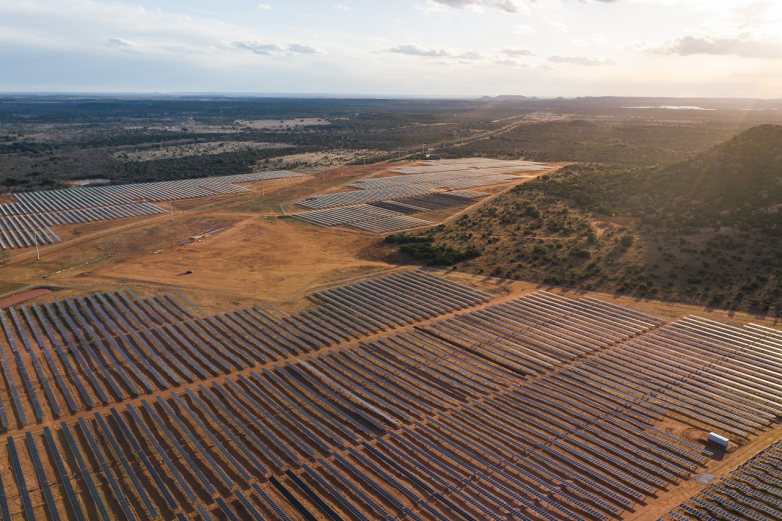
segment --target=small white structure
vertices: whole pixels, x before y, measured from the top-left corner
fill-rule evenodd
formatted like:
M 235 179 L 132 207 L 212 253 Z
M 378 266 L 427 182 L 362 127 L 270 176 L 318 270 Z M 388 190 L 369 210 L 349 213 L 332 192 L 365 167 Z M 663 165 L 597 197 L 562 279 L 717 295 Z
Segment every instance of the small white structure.
M 723 447 L 727 447 L 728 446 L 729 440 L 726 438 L 722 436 L 715 433 L 711 432 L 708 437 L 708 441 L 716 443 L 721 446 Z

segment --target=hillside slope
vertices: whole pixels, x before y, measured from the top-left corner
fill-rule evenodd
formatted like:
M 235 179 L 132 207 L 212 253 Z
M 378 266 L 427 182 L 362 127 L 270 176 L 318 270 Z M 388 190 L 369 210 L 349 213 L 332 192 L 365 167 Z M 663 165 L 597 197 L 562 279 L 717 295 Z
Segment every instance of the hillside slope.
M 782 127 L 766 125 L 749 130 L 682 163 L 662 169 L 620 169 L 594 164 L 575 164 L 550 177 L 524 183 L 457 220 L 430 232 L 432 249 L 481 252 L 478 257 L 456 263 L 454 269 L 539 282 L 737 309 L 782 314 L 782 213 L 776 210 L 782 206 Z
M 656 225 L 664 224 L 670 227 L 717 227 L 721 226 L 757 229 L 765 234 L 782 235 L 782 213 L 777 212 L 782 204 L 782 126 L 762 125 L 750 129 L 688 160 L 663 169 L 642 169 L 627 171 L 611 171 L 602 166 L 576 169 L 578 175 L 568 176 L 552 181 L 546 188 L 546 192 L 572 199 L 581 206 L 586 206 L 607 214 L 643 217 L 645 221 Z

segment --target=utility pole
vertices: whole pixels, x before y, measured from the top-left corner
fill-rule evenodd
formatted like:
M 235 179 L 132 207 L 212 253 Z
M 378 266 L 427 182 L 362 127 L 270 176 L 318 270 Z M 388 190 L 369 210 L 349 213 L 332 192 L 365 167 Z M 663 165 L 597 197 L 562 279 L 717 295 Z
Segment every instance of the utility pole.
M 34 233 L 34 240 L 36 248 L 36 252 L 37 260 L 40 260 L 40 256 L 38 242 L 38 237 L 37 230 L 35 230 Z
M 173 221 L 173 211 L 172 202 L 173 201 L 169 200 L 170 212 L 170 221 Z
M 265 180 L 262 180 L 262 197 L 265 197 Z

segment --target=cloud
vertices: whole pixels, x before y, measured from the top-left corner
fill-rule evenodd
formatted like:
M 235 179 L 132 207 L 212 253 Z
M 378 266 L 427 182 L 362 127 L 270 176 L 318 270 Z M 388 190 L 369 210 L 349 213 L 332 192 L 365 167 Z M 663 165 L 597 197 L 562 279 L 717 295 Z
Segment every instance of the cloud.
M 333 7 L 341 10 L 348 11 L 350 10 L 350 8 L 346 6 L 339 4 L 334 4 Z
M 265 4 L 259 4 L 258 7 L 262 10 L 272 10 L 272 6 Z
M 535 28 L 533 26 L 529 25 L 517 25 L 514 31 L 516 34 L 523 35 L 531 34 L 531 33 L 535 32 Z
M 139 45 L 134 42 L 121 38 L 112 38 L 107 41 L 111 44 L 122 47 L 139 47 L 137 46 Z
M 521 68 L 529 68 L 533 66 L 528 63 L 520 61 L 515 59 L 499 59 L 494 61 L 495 64 L 512 67 Z
M 432 3 L 460 9 L 481 10 L 484 8 L 492 8 L 511 13 L 529 14 L 529 9 L 527 5 L 517 0 L 428 0 Z
M 312 46 L 299 44 L 290 44 L 288 47 L 288 51 L 293 53 L 302 54 L 323 54 L 326 52 L 320 49 L 319 49 Z
M 554 30 L 558 32 L 564 32 L 562 33 L 568 32 L 568 27 L 567 25 L 560 21 L 554 20 L 552 20 L 548 22 L 549 27 Z
M 642 52 L 658 54 L 687 56 L 692 55 L 715 55 L 719 56 L 732 55 L 750 58 L 782 59 L 782 41 L 770 38 L 755 38 L 748 34 L 742 34 L 734 37 L 723 37 L 709 36 L 701 37 L 688 35 L 657 45 L 642 44 L 635 47 Z
M 483 58 L 482 54 L 476 51 L 459 51 L 443 47 L 426 48 L 417 44 L 406 44 L 384 49 L 384 52 L 398 54 L 403 54 L 413 56 L 430 57 L 447 58 L 467 60 L 478 60 Z
M 247 41 L 232 41 L 227 43 L 231 47 L 246 50 L 258 55 L 277 56 L 289 56 L 299 54 L 323 54 L 326 52 L 311 46 L 299 44 L 292 44 L 285 46 L 274 43 L 267 43 L 251 40 Z
M 505 48 L 500 51 L 500 53 L 505 55 L 514 57 L 525 56 L 534 56 L 535 54 L 534 52 L 528 49 L 524 48 Z
M 548 61 L 556 63 L 572 64 L 586 66 L 595 66 L 614 65 L 618 62 L 610 58 L 576 55 L 553 55 L 548 58 Z
M 741 29 L 762 25 L 769 21 L 767 14 L 773 7 L 773 2 L 765 0 L 753 2 L 735 7 L 733 11 L 732 21 L 738 24 Z

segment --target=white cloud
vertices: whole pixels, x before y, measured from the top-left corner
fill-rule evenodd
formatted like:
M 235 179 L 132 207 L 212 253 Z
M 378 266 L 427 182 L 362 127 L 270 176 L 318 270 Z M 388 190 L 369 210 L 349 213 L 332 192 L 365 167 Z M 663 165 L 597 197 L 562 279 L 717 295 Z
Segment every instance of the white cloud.
M 509 56 L 513 57 L 528 56 L 534 56 L 535 54 L 534 52 L 528 49 L 524 48 L 518 48 L 512 47 L 510 48 L 505 48 L 500 51 L 500 53 Z
M 350 8 L 346 6 L 339 4 L 334 4 L 333 8 L 334 7 L 341 10 L 348 11 L 350 10 Z
M 529 68 L 533 66 L 527 62 L 523 62 L 515 59 L 510 58 L 508 59 L 499 59 L 494 61 L 495 64 L 512 67 L 523 68 Z
M 259 4 L 258 7 L 262 10 L 272 10 L 272 6 L 265 4 Z
M 521 35 L 526 35 L 535 32 L 535 28 L 533 26 L 529 25 L 518 25 L 514 30 L 515 33 Z
M 482 54 L 476 51 L 459 51 L 443 47 L 437 47 L 427 48 L 417 44 L 405 44 L 385 49 L 384 52 L 397 54 L 401 54 L 413 56 L 430 57 L 447 58 L 467 60 L 478 60 L 483 58 Z
M 768 22 L 768 14 L 774 6 L 773 2 L 769 1 L 755 1 L 733 8 L 731 19 L 741 29 L 745 29 L 757 26 L 762 25 Z
M 595 66 L 614 65 L 618 62 L 610 58 L 578 55 L 553 55 L 548 58 L 548 61 L 556 63 L 572 64 L 586 66 Z
M 275 43 L 268 43 L 252 40 L 246 41 L 232 41 L 228 42 L 228 46 L 239 49 L 247 50 L 255 54 L 271 56 L 289 56 L 299 54 L 324 54 L 324 51 L 308 45 L 298 44 L 290 44 L 285 46 Z
M 549 27 L 554 30 L 558 32 L 564 32 L 562 33 L 568 32 L 568 26 L 564 23 L 560 21 L 554 20 L 552 20 L 548 22 Z
M 742 34 L 735 36 L 694 36 L 690 35 L 678 38 L 659 44 L 644 44 L 636 45 L 634 49 L 649 53 L 687 56 L 694 55 L 715 55 L 719 56 L 732 55 L 750 58 L 782 59 L 782 41 L 775 38 L 758 38 L 748 34 Z
M 312 46 L 299 44 L 290 44 L 288 47 L 288 51 L 293 53 L 304 54 L 325 54 L 325 51 Z
M 485 8 L 493 8 L 510 13 L 529 14 L 529 9 L 527 5 L 517 0 L 429 0 L 430 3 L 442 5 L 455 8 L 475 10 L 479 11 Z
M 112 38 L 107 41 L 111 44 L 122 47 L 139 47 L 137 46 L 139 45 L 134 42 L 121 38 Z

